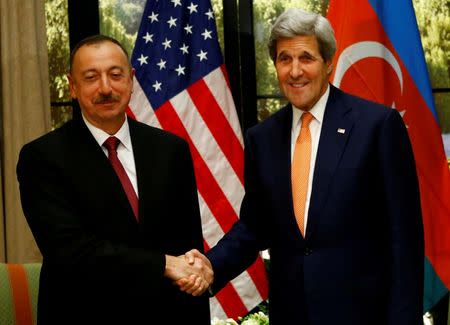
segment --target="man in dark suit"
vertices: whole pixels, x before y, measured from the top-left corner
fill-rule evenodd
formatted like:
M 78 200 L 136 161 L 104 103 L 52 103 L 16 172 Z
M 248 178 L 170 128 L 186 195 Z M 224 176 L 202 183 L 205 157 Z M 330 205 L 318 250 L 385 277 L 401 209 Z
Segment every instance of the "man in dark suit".
M 38 323 L 44 324 L 180 324 L 190 319 L 199 324 L 210 324 L 208 298 L 185 295 L 173 285 L 173 281 L 189 275 L 198 288 L 207 286 L 208 272 L 199 265 L 188 265 L 182 253 L 193 247 L 201 250 L 203 246 L 201 224 L 193 166 L 187 143 L 178 137 L 127 118 L 125 111 L 131 96 L 134 71 L 131 67 L 125 49 L 114 39 L 100 35 L 82 40 L 72 52 L 69 79 L 71 96 L 79 102 L 81 115 L 60 128 L 25 145 L 21 151 L 17 169 L 23 210 L 43 256 L 38 305 Z M 112 139 L 118 148 L 106 149 L 107 139 Z
M 240 219 L 226 235 L 206 254 L 209 261 L 194 249 L 187 254 L 191 261 L 201 259 L 205 264 L 211 263 L 214 271 L 214 281 L 210 289 L 215 292 L 252 263 L 260 250 L 270 249 L 269 310 L 271 325 L 295 324 L 300 325 L 414 325 L 422 324 L 423 265 L 423 232 L 418 184 L 413 154 L 405 126 L 397 111 L 347 94 L 329 84 L 329 77 L 336 45 L 332 27 L 324 17 L 297 9 L 289 9 L 276 20 L 272 30 L 269 47 L 276 69 L 280 88 L 290 103 L 265 121 L 247 131 L 245 141 L 245 194 L 240 213 Z

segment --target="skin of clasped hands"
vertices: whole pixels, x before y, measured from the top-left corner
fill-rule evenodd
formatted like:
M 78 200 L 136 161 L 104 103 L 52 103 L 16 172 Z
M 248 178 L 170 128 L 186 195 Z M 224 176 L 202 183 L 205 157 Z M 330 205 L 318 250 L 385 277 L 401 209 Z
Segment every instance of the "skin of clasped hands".
M 210 286 L 214 279 L 214 275 L 211 264 L 206 256 L 205 256 L 197 250 L 193 249 L 180 256 L 174 256 L 166 255 L 166 267 L 164 275 L 173 281 L 174 284 L 178 286 L 180 290 L 194 296 L 201 296 Z

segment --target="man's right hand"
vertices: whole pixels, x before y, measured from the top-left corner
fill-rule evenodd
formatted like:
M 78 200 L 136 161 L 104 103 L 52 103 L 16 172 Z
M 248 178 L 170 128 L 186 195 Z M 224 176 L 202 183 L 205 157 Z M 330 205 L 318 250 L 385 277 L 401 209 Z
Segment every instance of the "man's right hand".
M 166 266 L 164 275 L 169 278 L 185 292 L 194 296 L 198 296 L 204 293 L 208 288 L 212 282 L 213 278 L 213 273 L 211 265 L 205 256 L 204 257 L 198 250 L 192 250 L 186 255 L 177 256 L 166 255 Z M 198 254 L 202 255 L 202 259 Z M 208 262 L 206 264 L 204 259 Z

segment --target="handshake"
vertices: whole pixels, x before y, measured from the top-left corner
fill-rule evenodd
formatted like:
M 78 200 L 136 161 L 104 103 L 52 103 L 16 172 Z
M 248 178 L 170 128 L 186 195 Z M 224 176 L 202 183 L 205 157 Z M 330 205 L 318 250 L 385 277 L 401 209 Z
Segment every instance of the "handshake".
M 186 252 L 184 255 L 176 256 L 166 255 L 166 265 L 164 275 L 173 281 L 174 284 L 178 286 L 180 290 L 185 292 L 194 296 L 202 295 L 211 285 L 214 279 L 214 273 L 210 262 L 207 257 L 195 249 Z

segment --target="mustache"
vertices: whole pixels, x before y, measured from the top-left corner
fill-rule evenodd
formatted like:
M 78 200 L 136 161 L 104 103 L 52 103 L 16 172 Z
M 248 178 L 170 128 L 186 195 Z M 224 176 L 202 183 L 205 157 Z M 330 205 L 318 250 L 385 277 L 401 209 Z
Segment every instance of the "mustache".
M 110 95 L 101 95 L 95 98 L 94 97 L 93 103 L 96 104 L 100 104 L 114 102 L 118 102 L 120 99 L 121 98 L 117 95 L 112 94 Z

